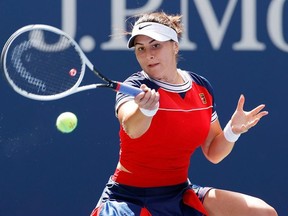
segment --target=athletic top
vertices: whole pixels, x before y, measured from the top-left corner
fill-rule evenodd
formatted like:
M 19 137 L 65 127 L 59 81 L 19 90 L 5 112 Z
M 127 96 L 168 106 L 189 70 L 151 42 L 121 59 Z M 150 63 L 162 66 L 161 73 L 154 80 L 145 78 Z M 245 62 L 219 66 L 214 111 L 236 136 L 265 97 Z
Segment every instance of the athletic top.
M 138 87 L 142 84 L 146 84 L 149 88 L 154 89 L 160 93 L 159 110 L 153 118 L 150 127 L 141 137 L 134 139 L 130 138 L 123 129 L 121 125 L 119 133 L 120 137 L 120 163 L 132 173 L 129 173 L 116 169 L 112 179 L 117 182 L 126 185 L 138 187 L 153 187 L 166 186 L 180 184 L 187 181 L 190 158 L 196 148 L 203 144 L 208 134 L 210 128 L 210 124 L 218 118 L 216 113 L 213 92 L 211 85 L 205 78 L 194 73 L 177 69 L 185 82 L 182 84 L 171 84 L 150 78 L 144 71 L 133 74 L 123 82 Z M 117 110 L 120 105 L 130 100 L 133 100 L 133 97 L 117 92 L 115 109 L 117 115 Z

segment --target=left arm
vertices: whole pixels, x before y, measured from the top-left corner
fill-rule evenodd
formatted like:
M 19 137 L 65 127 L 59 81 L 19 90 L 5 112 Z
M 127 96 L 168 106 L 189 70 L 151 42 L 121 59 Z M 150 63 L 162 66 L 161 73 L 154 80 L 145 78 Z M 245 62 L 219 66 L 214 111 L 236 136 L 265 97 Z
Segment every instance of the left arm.
M 223 131 L 221 127 L 218 119 L 211 124 L 210 130 L 206 139 L 206 140 L 202 146 L 202 150 L 207 159 L 213 163 L 218 163 L 224 159 L 225 157 L 229 155 L 233 148 L 235 143 L 227 140 L 227 136 Z M 231 127 L 233 134 L 241 134 L 247 132 L 250 128 L 255 126 L 263 116 L 267 115 L 269 113 L 266 111 L 262 111 L 265 105 L 260 105 L 250 111 L 245 111 L 243 110 L 245 99 L 242 94 L 239 99 L 237 107 L 228 124 L 230 124 L 225 127 Z

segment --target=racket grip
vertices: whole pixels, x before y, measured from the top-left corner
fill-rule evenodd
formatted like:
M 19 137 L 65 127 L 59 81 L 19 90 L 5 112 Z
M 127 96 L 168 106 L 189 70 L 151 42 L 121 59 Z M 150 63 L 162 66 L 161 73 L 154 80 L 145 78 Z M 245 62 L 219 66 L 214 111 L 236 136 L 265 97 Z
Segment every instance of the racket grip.
M 118 82 L 117 81 L 117 86 L 116 91 L 118 91 L 122 93 L 130 95 L 135 97 L 137 95 L 142 92 L 144 92 L 141 89 L 133 86 Z

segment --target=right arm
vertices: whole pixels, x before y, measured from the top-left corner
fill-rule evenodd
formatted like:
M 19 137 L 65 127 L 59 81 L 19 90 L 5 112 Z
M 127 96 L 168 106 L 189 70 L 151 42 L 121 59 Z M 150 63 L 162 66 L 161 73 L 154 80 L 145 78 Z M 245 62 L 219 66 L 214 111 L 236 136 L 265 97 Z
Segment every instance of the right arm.
M 143 83 L 140 88 L 144 91 L 142 92 L 136 96 L 133 100 L 126 102 L 119 107 L 118 110 L 118 119 L 123 128 L 128 135 L 132 138 L 137 138 L 143 135 L 149 128 L 153 117 L 150 117 L 143 114 L 139 108 L 147 109 L 148 110 L 152 110 L 156 107 L 159 102 L 159 97 L 160 99 L 159 93 L 154 90 L 155 89 L 152 90 L 145 85 Z

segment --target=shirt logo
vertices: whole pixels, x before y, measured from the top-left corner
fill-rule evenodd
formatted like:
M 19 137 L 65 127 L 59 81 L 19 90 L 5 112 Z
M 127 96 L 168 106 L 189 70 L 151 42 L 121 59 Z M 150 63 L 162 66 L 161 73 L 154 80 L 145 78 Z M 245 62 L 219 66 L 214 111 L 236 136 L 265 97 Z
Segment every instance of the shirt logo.
M 207 104 L 207 101 L 204 93 L 200 93 L 199 96 L 203 104 Z
M 139 25 L 139 30 L 143 29 L 143 28 L 153 25 L 151 24 L 146 24 L 148 25 L 140 26 Z

